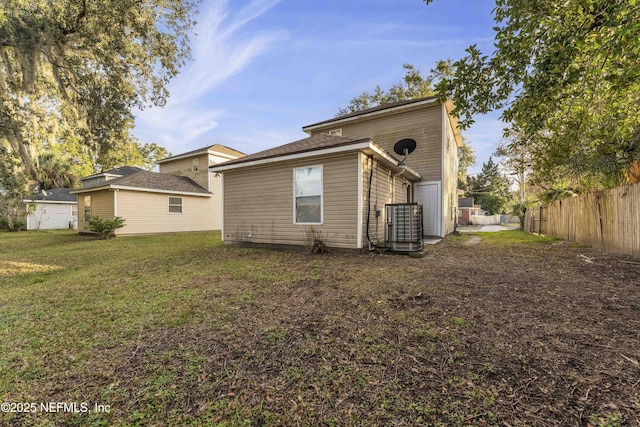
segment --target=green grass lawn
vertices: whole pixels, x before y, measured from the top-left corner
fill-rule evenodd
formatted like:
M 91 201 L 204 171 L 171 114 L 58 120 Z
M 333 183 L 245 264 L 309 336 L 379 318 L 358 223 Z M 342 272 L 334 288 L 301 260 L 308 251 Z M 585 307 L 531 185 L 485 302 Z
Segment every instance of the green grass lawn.
M 334 251 L 327 255 L 312 255 L 306 249 L 276 250 L 223 246 L 219 233 L 186 233 L 98 240 L 70 232 L 42 232 L 0 233 L 0 402 L 28 403 L 57 402 L 87 404 L 88 410 L 24 413 L 0 413 L 0 425 L 177 425 L 451 425 L 536 424 L 535 400 L 542 394 L 528 389 L 535 377 L 547 383 L 549 402 L 557 402 L 573 424 L 583 416 L 595 420 L 621 420 L 635 413 L 607 409 L 605 402 L 622 409 L 637 399 L 620 378 L 621 396 L 613 396 L 618 383 L 609 377 L 609 401 L 601 402 L 594 384 L 585 400 L 566 402 L 564 384 L 543 376 L 562 368 L 563 345 L 538 345 L 541 330 L 608 337 L 612 316 L 627 316 L 621 309 L 598 323 L 554 303 L 561 300 L 591 304 L 588 292 L 601 293 L 605 286 L 618 286 L 610 272 L 575 274 L 568 263 L 584 268 L 578 255 L 589 249 L 563 245 L 550 256 L 552 239 L 512 231 L 483 234 L 481 245 L 465 247 L 466 236 L 453 237 L 431 248 L 425 258 Z M 632 332 L 605 344 L 614 350 L 612 366 L 627 367 L 619 352 L 634 360 Z M 605 355 L 593 354 L 595 364 L 609 366 Z M 585 312 L 596 317 L 601 306 L 588 306 Z M 505 266 L 492 270 L 492 259 L 503 261 Z M 521 313 L 539 306 L 529 318 Z M 526 266 L 542 267 L 535 275 Z M 573 389 L 582 387 L 575 377 Z M 95 412 L 94 404 L 106 405 Z

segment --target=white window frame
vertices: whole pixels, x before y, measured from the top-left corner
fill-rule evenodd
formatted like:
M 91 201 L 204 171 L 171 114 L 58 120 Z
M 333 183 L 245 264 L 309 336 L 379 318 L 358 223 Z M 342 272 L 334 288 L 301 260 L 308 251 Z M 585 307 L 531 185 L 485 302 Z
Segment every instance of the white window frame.
M 90 195 L 86 195 L 88 196 L 84 196 L 83 201 L 84 222 L 87 223 L 89 222 L 92 215 L 92 199 Z M 87 204 L 87 200 L 89 201 L 88 206 Z
M 200 159 L 196 158 L 192 160 L 192 171 L 194 172 L 198 172 L 199 170 L 199 160 Z
M 173 215 L 179 215 L 183 214 L 183 197 L 181 196 L 169 196 L 168 199 L 168 214 Z M 175 207 L 177 206 L 181 207 L 180 208 L 180 212 L 172 212 L 170 208 Z M 179 204 L 175 203 L 171 203 L 171 199 L 180 199 L 180 203 Z
M 323 165 L 321 164 L 319 165 L 312 165 L 300 167 L 294 167 L 292 171 L 293 177 L 293 183 L 292 187 L 293 195 L 293 225 L 322 225 L 324 220 L 324 176 Z M 320 168 L 320 194 L 306 194 L 301 196 L 296 195 L 296 171 L 300 169 L 307 169 L 311 168 Z M 312 197 L 314 196 L 320 196 L 320 222 L 297 222 L 297 197 Z
M 338 129 L 333 129 L 328 132 L 329 135 L 334 136 L 342 136 L 342 128 L 336 128 Z

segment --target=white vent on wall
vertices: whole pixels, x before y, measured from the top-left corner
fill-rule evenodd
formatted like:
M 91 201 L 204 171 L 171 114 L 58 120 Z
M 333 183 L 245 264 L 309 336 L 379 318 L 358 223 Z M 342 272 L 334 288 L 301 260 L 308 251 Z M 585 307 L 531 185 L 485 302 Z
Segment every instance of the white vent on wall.
M 340 128 L 338 129 L 336 129 L 330 130 L 328 134 L 332 136 L 342 136 L 342 129 Z

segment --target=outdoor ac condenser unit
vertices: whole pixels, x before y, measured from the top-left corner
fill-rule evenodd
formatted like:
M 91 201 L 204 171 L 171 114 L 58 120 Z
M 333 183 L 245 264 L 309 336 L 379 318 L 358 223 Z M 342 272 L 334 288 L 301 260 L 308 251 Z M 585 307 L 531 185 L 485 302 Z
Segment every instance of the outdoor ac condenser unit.
M 415 203 L 404 203 L 400 204 L 385 204 L 387 225 L 386 230 L 386 236 L 387 246 L 390 250 L 398 252 L 416 252 L 422 250 L 423 245 L 422 240 L 422 205 Z

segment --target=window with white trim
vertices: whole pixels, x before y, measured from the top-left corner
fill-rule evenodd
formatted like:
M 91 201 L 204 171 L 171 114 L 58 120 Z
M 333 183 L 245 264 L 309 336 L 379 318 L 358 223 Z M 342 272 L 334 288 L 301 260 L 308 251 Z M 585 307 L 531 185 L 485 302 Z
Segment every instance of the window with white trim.
M 294 168 L 293 172 L 294 176 L 294 224 L 322 224 L 323 216 L 323 169 L 322 165 L 317 165 L 308 167 Z
M 177 213 L 181 214 L 183 211 L 183 198 L 181 197 L 169 197 L 169 208 L 168 212 L 170 213 L 177 214 Z
M 192 160 L 192 171 L 194 172 L 198 172 L 199 170 L 199 160 L 200 159 L 196 158 Z
M 91 196 L 84 196 L 83 204 L 84 206 L 84 221 L 88 223 L 90 221 L 91 215 Z
M 336 129 L 334 129 L 329 131 L 328 134 L 332 136 L 342 136 L 342 129 L 340 128 Z

